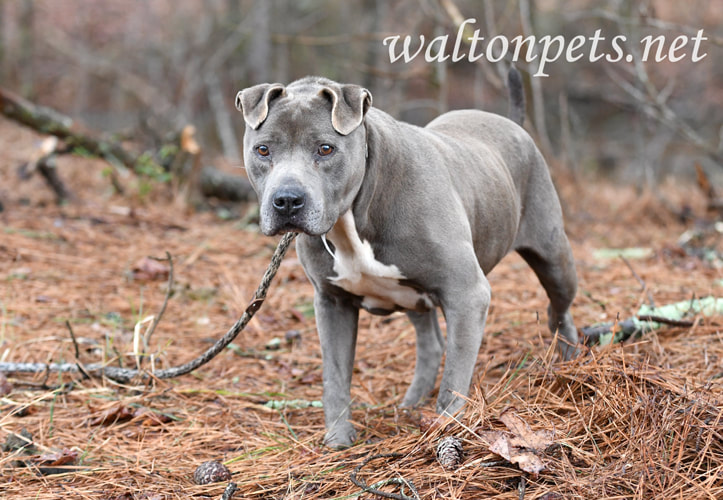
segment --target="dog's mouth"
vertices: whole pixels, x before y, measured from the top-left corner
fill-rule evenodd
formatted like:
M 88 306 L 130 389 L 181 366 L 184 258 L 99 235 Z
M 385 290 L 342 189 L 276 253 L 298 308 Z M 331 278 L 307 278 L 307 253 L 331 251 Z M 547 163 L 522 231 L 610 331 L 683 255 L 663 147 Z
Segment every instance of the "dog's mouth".
M 309 236 L 319 236 L 329 231 L 334 223 L 330 224 L 319 210 L 305 210 L 298 213 L 288 215 L 276 213 L 267 209 L 261 211 L 259 223 L 261 231 L 264 235 L 271 236 L 292 232 L 305 234 Z
M 287 222 L 280 227 L 277 233 L 278 234 L 284 234 L 289 232 L 300 233 L 304 233 L 308 234 L 303 229 L 299 227 L 295 224 L 290 222 Z
M 299 234 L 305 234 L 309 236 L 320 236 L 328 231 L 321 231 L 313 230 L 303 225 L 297 224 L 291 221 L 285 221 L 272 231 L 267 234 L 268 236 L 272 236 L 291 232 Z

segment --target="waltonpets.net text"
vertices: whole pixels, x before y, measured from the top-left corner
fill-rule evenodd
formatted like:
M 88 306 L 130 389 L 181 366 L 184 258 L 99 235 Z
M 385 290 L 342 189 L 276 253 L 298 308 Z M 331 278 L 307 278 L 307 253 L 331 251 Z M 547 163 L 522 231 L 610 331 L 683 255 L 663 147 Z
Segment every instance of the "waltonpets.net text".
M 425 36 L 419 33 L 419 45 L 413 50 L 411 34 L 404 36 L 401 47 L 397 47 L 402 35 L 387 36 L 383 41 L 384 46 L 389 46 L 389 57 L 392 64 L 402 58 L 405 64 L 410 62 L 423 52 L 425 61 L 430 62 L 442 62 L 450 58 L 455 62 L 465 59 L 474 62 L 484 57 L 491 62 L 498 62 L 512 52 L 512 62 L 523 60 L 529 63 L 539 58 L 536 71 L 532 76 L 550 76 L 546 72 L 546 65 L 563 57 L 566 62 L 574 62 L 584 58 L 591 62 L 603 59 L 609 62 L 632 62 L 637 56 L 643 63 L 651 59 L 658 63 L 665 60 L 676 62 L 690 56 L 692 62 L 697 62 L 706 57 L 708 53 L 700 53 L 701 43 L 709 38 L 703 36 L 704 29 L 700 29 L 695 36 L 679 35 L 668 41 L 664 35 L 655 36 L 647 35 L 640 40 L 638 49 L 632 53 L 624 50 L 628 38 L 624 35 L 617 35 L 610 39 L 609 52 L 600 51 L 600 44 L 606 41 L 599 28 L 592 36 L 577 35 L 568 40 L 562 35 L 553 36 L 547 35 L 538 39 L 533 35 L 525 37 L 520 35 L 510 39 L 500 34 L 489 39 L 484 50 L 479 46 L 485 39 L 477 28 L 472 35 L 465 35 L 470 29 L 467 25 L 476 23 L 476 19 L 470 18 L 460 24 L 451 54 L 448 51 L 449 34 L 441 35 L 432 39 L 425 45 Z M 468 46 L 469 52 L 464 52 Z M 524 58 L 521 57 L 524 48 Z

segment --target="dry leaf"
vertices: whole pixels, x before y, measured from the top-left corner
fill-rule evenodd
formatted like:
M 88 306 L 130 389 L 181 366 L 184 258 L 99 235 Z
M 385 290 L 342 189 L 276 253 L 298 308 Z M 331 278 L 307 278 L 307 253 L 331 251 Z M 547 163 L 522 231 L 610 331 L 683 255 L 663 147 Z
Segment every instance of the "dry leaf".
M 498 431 L 479 431 L 478 434 L 489 443 L 489 450 L 494 453 L 519 466 L 522 470 L 536 475 L 545 468 L 540 455 L 554 442 L 554 433 L 549 430 L 544 430 L 533 431 L 526 422 L 517 415 L 514 408 L 509 408 L 500 415 L 499 420 L 503 422 L 510 432 Z
M 78 458 L 78 452 L 74 450 L 64 449 L 61 451 L 43 454 L 33 460 L 34 464 L 39 467 L 56 467 L 75 463 Z
M 554 432 L 546 429 L 535 431 L 531 430 L 528 424 L 517 415 L 515 408 L 509 408 L 500 415 L 499 420 L 502 421 L 517 439 L 513 440 L 513 444 L 516 446 L 533 449 L 541 452 L 553 444 L 554 440 Z
M 414 412 L 418 414 L 417 421 L 419 429 L 421 433 L 431 433 L 446 427 L 450 422 L 450 418 L 446 416 L 437 414 L 437 413 L 429 410 L 419 409 Z
M 92 426 L 97 425 L 108 425 L 127 421 L 134 417 L 134 409 L 120 403 L 117 403 L 103 411 L 98 415 L 90 419 L 88 423 Z
M 6 376 L 2 373 L 0 373 L 0 396 L 5 396 L 9 394 L 13 391 L 13 387 L 11 383 L 7 380 Z
M 165 414 L 155 412 L 148 408 L 138 408 L 134 413 L 134 420 L 138 421 L 141 425 L 145 427 L 161 425 L 171 422 L 172 418 Z
M 162 262 L 148 257 L 144 257 L 138 261 L 133 268 L 132 273 L 133 279 L 146 281 L 161 280 L 167 279 L 169 274 L 169 265 Z

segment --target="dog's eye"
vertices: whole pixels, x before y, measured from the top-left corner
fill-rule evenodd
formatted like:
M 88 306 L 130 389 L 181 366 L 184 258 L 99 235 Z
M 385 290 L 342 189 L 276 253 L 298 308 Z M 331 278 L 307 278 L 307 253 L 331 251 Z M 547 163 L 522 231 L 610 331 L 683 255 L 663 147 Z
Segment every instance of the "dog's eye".
M 318 154 L 321 156 L 327 156 L 331 154 L 334 150 L 334 147 L 328 144 L 323 144 L 319 146 L 318 150 Z
M 269 156 L 270 152 L 268 146 L 264 145 L 260 145 L 256 147 L 256 152 L 261 156 L 265 157 Z

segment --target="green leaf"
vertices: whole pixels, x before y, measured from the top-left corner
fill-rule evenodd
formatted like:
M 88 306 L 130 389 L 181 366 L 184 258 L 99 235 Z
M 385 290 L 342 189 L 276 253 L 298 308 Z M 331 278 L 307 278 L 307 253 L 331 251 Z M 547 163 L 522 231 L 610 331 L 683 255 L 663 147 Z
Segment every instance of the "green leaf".
M 598 249 L 593 252 L 593 257 L 600 260 L 608 260 L 623 257 L 627 259 L 643 259 L 651 257 L 654 253 L 651 248 L 641 247 L 631 247 L 627 248 L 604 248 Z

